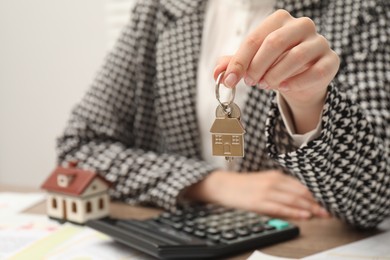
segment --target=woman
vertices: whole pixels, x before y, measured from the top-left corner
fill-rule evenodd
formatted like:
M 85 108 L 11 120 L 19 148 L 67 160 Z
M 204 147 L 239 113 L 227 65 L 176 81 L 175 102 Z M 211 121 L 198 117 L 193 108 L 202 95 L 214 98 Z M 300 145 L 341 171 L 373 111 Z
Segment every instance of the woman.
M 374 227 L 390 212 L 390 189 L 389 72 L 390 64 L 389 23 L 389 5 L 386 1 L 294 0 L 266 1 L 161 1 L 140 1 L 134 9 L 131 21 L 125 28 L 114 49 L 109 55 L 88 93 L 73 111 L 69 124 L 58 143 L 59 161 L 78 160 L 82 167 L 95 169 L 115 184 L 111 194 L 113 198 L 132 203 L 149 204 L 171 209 L 184 200 L 200 200 L 281 217 L 306 218 L 313 216 L 326 217 L 332 214 L 355 226 Z M 224 70 L 223 84 L 237 89 L 235 102 L 242 108 L 242 120 L 246 130 L 245 157 L 231 165 L 211 156 L 210 128 L 217 105 L 214 94 L 213 70 L 215 77 Z M 273 9 L 284 8 L 269 15 Z M 232 55 L 223 57 L 217 62 L 219 55 Z

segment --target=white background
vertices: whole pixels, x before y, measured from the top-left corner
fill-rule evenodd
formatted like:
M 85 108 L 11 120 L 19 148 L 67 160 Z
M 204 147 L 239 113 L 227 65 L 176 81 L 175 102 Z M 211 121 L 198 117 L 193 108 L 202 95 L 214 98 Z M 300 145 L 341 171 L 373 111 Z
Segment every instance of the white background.
M 72 108 L 81 98 L 92 81 L 98 69 L 102 63 L 109 47 L 112 43 L 113 32 L 118 28 L 112 28 L 115 20 L 107 15 L 118 11 L 112 10 L 114 5 L 111 1 L 121 4 L 130 0 L 37 0 L 33 1 L 11 0 L 0 0 L 0 185 L 12 185 L 38 187 L 55 166 L 55 139 L 61 134 Z M 119 28 L 120 23 L 114 25 Z

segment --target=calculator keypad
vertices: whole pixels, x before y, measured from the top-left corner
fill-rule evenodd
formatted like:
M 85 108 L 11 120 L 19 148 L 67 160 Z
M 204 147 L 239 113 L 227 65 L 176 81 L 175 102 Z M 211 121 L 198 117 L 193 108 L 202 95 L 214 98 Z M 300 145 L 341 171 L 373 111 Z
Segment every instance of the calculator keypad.
M 241 210 L 224 208 L 214 205 L 204 205 L 202 206 L 179 209 L 173 213 L 165 212 L 155 219 L 158 222 L 163 223 L 177 229 L 202 239 L 207 239 L 215 243 L 223 243 L 227 244 L 235 242 L 238 240 L 244 240 L 253 236 L 257 236 L 261 233 L 267 232 L 271 232 L 276 229 L 280 230 L 289 227 L 289 223 L 285 221 L 277 219 L 272 219 L 268 217 L 259 215 L 255 213 Z

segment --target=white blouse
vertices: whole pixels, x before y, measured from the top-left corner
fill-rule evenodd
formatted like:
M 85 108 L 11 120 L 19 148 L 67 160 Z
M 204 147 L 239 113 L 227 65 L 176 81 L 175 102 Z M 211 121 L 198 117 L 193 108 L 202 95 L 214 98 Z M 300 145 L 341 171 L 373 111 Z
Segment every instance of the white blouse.
M 231 163 L 227 163 L 224 157 L 218 156 L 212 156 L 212 149 L 210 128 L 215 119 L 215 111 L 219 103 L 216 99 L 215 94 L 215 82 L 213 78 L 213 72 L 219 57 L 226 55 L 233 55 L 238 49 L 240 44 L 248 33 L 261 23 L 268 15 L 272 13 L 275 0 L 213 0 L 208 1 L 202 37 L 202 44 L 197 75 L 197 114 L 201 137 L 202 153 L 204 160 L 218 167 L 224 169 L 230 169 L 235 166 Z M 289 133 L 292 137 L 296 145 L 302 146 L 319 135 L 321 128 L 320 122 L 316 129 L 303 135 L 296 135 L 293 131 L 291 118 L 288 118 L 288 113 L 284 113 L 286 104 L 278 94 L 278 102 L 284 122 Z M 236 93 L 234 102 L 243 110 L 250 87 L 245 85 L 242 79 L 236 86 Z M 231 90 L 222 86 L 220 86 L 220 93 L 222 101 L 228 100 Z

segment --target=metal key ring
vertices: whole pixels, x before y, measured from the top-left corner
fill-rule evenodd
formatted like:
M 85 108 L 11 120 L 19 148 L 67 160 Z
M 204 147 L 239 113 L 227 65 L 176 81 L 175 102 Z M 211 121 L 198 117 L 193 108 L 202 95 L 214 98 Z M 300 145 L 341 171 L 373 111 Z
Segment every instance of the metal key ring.
M 229 108 L 230 104 L 234 101 L 235 95 L 235 91 L 236 91 L 235 87 L 233 88 L 231 93 L 230 98 L 227 102 L 222 102 L 220 101 L 219 86 L 221 82 L 221 78 L 222 79 L 225 72 L 226 71 L 222 71 L 218 76 L 215 87 L 216 98 L 219 103 L 224 110 L 226 114 L 230 114 Z

